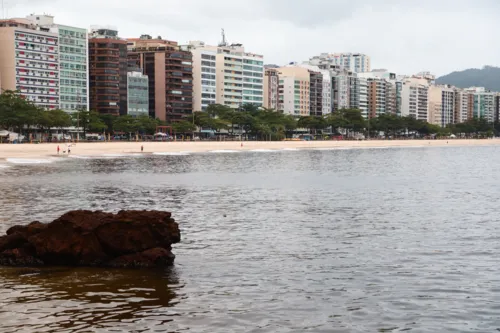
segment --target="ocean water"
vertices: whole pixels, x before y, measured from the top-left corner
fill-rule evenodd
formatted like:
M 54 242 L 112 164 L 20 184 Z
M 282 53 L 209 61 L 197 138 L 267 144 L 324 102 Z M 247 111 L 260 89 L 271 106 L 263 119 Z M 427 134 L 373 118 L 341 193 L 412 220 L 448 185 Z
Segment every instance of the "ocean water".
M 500 171 L 500 147 L 426 148 L 308 150 L 192 153 L 137 156 L 111 156 L 54 160 L 0 161 L 0 234 L 13 225 L 37 220 L 48 222 L 71 209 L 115 210 L 126 209 L 154 209 L 171 211 L 182 229 L 182 243 L 174 245 L 175 267 L 161 271 L 93 269 L 87 268 L 0 268 L 0 332 L 404 332 L 491 332 L 500 330 Z

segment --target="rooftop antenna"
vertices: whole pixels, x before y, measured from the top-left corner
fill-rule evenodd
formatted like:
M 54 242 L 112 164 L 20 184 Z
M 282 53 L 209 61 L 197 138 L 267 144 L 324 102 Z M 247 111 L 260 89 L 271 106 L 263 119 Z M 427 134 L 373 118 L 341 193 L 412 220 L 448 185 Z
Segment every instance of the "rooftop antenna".
M 222 41 L 220 45 L 221 46 L 227 46 L 226 38 L 225 33 L 225 31 L 222 27 L 221 32 L 222 37 Z

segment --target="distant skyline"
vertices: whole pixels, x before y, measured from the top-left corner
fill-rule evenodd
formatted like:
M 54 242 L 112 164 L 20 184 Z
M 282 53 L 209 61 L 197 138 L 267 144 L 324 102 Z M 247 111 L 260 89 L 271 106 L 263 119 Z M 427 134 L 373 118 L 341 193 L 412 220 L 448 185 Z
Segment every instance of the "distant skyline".
M 471 68 L 481 68 L 485 65 L 499 66 L 500 62 L 497 32 L 500 26 L 496 16 L 500 9 L 500 2 L 492 0 L 478 0 L 473 3 L 463 0 L 421 0 L 417 3 L 409 3 L 393 0 L 354 0 L 348 1 L 326 0 L 296 0 L 292 3 L 288 0 L 255 0 L 245 3 L 228 0 L 143 0 L 139 2 L 124 0 L 117 0 L 73 2 L 58 0 L 4 0 L 6 17 L 24 17 L 33 13 L 54 15 L 57 23 L 87 28 L 93 25 L 114 25 L 119 31 L 119 36 L 126 38 L 138 37 L 142 34 L 158 36 L 184 44 L 191 40 L 201 40 L 213 45 L 221 41 L 221 28 L 225 28 L 227 40 L 231 43 L 242 43 L 249 52 L 264 54 L 266 63 L 283 65 L 293 61 L 302 62 L 319 53 L 354 52 L 370 55 L 373 69 L 383 68 L 399 74 L 414 74 L 421 71 L 429 71 L 439 76 L 455 71 Z

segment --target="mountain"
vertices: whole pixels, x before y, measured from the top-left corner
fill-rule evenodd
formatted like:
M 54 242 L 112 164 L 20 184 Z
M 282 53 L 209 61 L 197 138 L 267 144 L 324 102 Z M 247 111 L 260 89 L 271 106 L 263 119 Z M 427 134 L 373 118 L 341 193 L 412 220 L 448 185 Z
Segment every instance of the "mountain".
M 471 86 L 480 87 L 484 87 L 489 90 L 494 91 L 500 92 L 500 67 L 486 66 L 481 69 L 468 69 L 461 71 L 457 71 L 443 76 L 436 79 L 436 84 L 448 84 L 453 85 L 457 87 L 464 88 L 473 87 Z

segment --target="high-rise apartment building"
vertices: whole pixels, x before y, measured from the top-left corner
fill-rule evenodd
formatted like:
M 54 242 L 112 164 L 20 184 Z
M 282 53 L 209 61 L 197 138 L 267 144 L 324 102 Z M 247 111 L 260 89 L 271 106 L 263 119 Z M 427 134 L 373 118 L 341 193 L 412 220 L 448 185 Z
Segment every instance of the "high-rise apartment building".
M 213 47 L 206 47 L 203 42 L 192 42 L 186 47 L 192 52 L 193 70 L 193 103 L 194 111 L 205 111 L 209 105 L 217 103 L 217 49 Z
M 149 116 L 170 122 L 175 122 L 187 117 L 193 113 L 193 71 L 192 54 L 188 51 L 181 49 L 176 42 L 162 39 L 160 37 L 155 39 L 148 35 L 143 35 L 139 38 L 128 38 L 128 62 L 130 66 L 141 68 L 143 74 L 147 75 L 149 79 Z
M 118 37 L 118 31 L 112 27 L 96 27 L 91 28 L 89 39 L 89 85 L 90 109 L 98 112 L 102 114 L 123 115 L 127 113 L 127 41 Z
M 366 78 L 368 86 L 368 114 L 369 118 L 373 118 L 383 114 L 398 114 L 398 104 L 397 100 L 398 92 L 398 87 L 396 84 L 396 75 L 385 70 L 375 70 L 371 72 L 361 73 L 356 74 L 360 78 Z
M 140 116 L 149 116 L 149 101 L 148 80 L 148 76 L 142 74 L 141 70 L 137 68 L 129 69 L 129 72 L 127 74 L 127 108 L 128 106 L 127 114 L 135 117 Z
M 0 72 L 1 90 L 18 90 L 28 100 L 45 109 L 54 109 L 59 108 L 59 39 L 57 34 L 50 31 L 46 28 L 38 26 L 26 19 L 8 19 L 0 21 Z
M 429 88 L 429 92 L 428 96 L 429 106 L 428 113 L 429 111 L 428 121 L 433 124 L 438 125 L 442 127 L 455 123 L 455 119 L 456 113 L 455 109 L 456 105 L 455 88 L 447 85 L 431 85 Z
M 263 105 L 265 108 L 279 110 L 278 100 L 279 102 L 278 94 L 279 96 L 279 79 L 278 70 L 275 68 L 269 68 L 265 70 L 264 83 L 264 103 Z
M 309 112 L 311 116 L 322 116 L 323 112 L 323 75 L 319 72 L 309 70 L 310 78 L 310 87 L 309 91 L 310 95 L 310 112 Z
M 349 95 L 350 99 L 350 108 L 354 108 L 360 110 L 362 115 L 365 119 L 369 117 L 369 111 L 368 107 L 369 99 L 369 88 L 368 79 L 365 77 L 359 77 L 350 77 L 349 83 L 350 93 Z
M 325 115 L 332 113 L 333 109 L 332 102 L 333 89 L 332 91 L 332 78 L 330 72 L 326 70 L 322 70 L 321 72 L 323 77 L 323 85 L 322 90 L 323 94 L 322 99 L 322 114 Z
M 369 118 L 374 118 L 383 114 L 389 113 L 388 108 L 389 102 L 387 98 L 389 85 L 384 79 L 374 78 L 368 78 L 368 114 Z
M 332 78 L 332 109 L 334 112 L 339 110 L 344 109 L 350 108 L 351 94 L 351 88 L 350 86 L 353 76 L 351 72 L 334 72 Z
M 428 101 L 429 87 L 429 82 L 425 79 L 410 77 L 412 78 L 405 78 L 402 83 L 401 96 L 401 116 L 411 116 L 418 120 L 428 121 L 429 111 L 428 113 L 429 105 Z
M 466 121 L 471 118 L 472 118 L 472 114 L 474 103 L 473 93 L 462 90 L 464 89 L 455 88 L 455 115 L 454 117 L 455 123 L 461 123 Z
M 286 66 L 278 69 L 279 73 L 279 110 L 283 110 L 284 114 L 292 115 L 296 117 L 306 116 L 310 116 L 310 71 L 306 68 L 295 66 Z
M 484 118 L 491 122 L 495 121 L 495 101 L 496 93 L 488 91 L 483 87 L 472 87 L 464 90 L 473 94 L 473 102 L 472 113 L 470 118 Z
M 322 84 L 321 89 L 322 93 L 321 100 L 321 112 L 318 110 L 314 111 L 315 107 L 311 106 L 311 115 L 324 115 L 329 114 L 333 111 L 332 100 L 333 91 L 332 88 L 332 77 L 331 72 L 327 69 L 321 69 L 319 66 L 311 65 L 307 62 L 296 65 L 309 69 L 313 73 L 317 73 L 321 75 L 322 79 Z M 318 75 L 312 75 L 311 78 L 311 86 L 314 80 L 313 77 Z M 311 87 L 311 95 L 314 95 L 314 87 Z M 316 103 L 319 103 L 319 96 L 316 96 Z M 310 104 L 313 105 L 312 99 Z M 316 85 L 320 84 L 316 81 Z
M 323 53 L 318 56 L 313 57 L 309 60 L 309 64 L 318 66 L 321 64 L 329 63 L 331 65 L 337 66 L 338 68 L 357 73 L 366 72 L 370 72 L 371 70 L 370 57 L 364 54 L 356 53 Z
M 195 107 L 199 110 L 204 110 L 207 106 L 213 102 L 213 96 L 214 92 L 213 85 L 214 75 L 216 80 L 215 101 L 217 104 L 221 104 L 229 106 L 233 108 L 238 108 L 245 104 L 252 104 L 258 106 L 264 106 L 264 60 L 262 55 L 246 52 L 242 44 L 229 44 L 224 41 L 217 46 L 211 46 L 199 41 L 193 41 L 184 47 L 192 52 L 193 56 L 194 83 L 193 90 L 195 103 Z M 215 55 L 215 68 L 213 59 Z
M 350 87 L 351 77 L 354 77 L 354 73 L 350 71 L 341 68 L 341 66 L 335 65 L 326 60 L 322 61 L 321 60 L 306 63 L 310 66 L 318 67 L 322 72 L 324 77 L 330 77 L 329 81 L 329 85 L 324 81 L 323 92 L 327 91 L 327 95 L 324 96 L 323 103 L 325 103 L 324 109 L 331 110 L 328 112 L 324 112 L 324 114 L 330 113 L 340 109 L 345 109 L 350 107 Z M 318 64 L 316 66 L 312 63 Z M 330 96 L 328 99 L 328 93 Z
M 497 93 L 495 97 L 495 120 L 497 123 L 500 119 L 500 93 Z
M 26 16 L 32 23 L 39 27 L 45 28 L 58 35 L 59 67 L 59 99 L 60 103 L 59 108 L 68 112 L 72 112 L 79 109 L 88 110 L 89 105 L 88 92 L 88 42 L 86 29 L 67 26 L 54 23 L 54 17 L 49 15 L 34 15 Z

